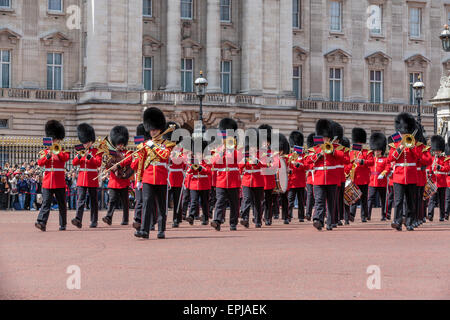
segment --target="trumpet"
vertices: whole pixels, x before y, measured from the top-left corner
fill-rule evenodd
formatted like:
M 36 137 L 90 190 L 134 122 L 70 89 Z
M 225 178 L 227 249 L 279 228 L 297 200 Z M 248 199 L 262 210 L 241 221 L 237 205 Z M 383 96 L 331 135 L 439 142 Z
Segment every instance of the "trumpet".
M 54 155 L 58 155 L 62 150 L 62 148 L 60 144 L 58 143 L 53 143 L 51 147 L 50 148 L 50 152 L 54 154 Z
M 234 137 L 230 136 L 226 138 L 224 144 L 225 142 L 225 145 L 227 149 L 231 149 L 235 147 L 236 143 L 236 141 Z
M 401 141 L 401 144 L 405 146 L 404 147 L 408 148 L 412 148 L 414 147 L 416 143 L 415 138 L 413 134 L 404 134 Z
M 197 171 L 199 169 L 200 165 L 198 164 L 194 164 L 190 167 L 195 171 Z
M 332 154 L 334 150 L 333 144 L 329 142 L 326 142 L 321 145 L 321 147 L 322 151 L 326 154 Z

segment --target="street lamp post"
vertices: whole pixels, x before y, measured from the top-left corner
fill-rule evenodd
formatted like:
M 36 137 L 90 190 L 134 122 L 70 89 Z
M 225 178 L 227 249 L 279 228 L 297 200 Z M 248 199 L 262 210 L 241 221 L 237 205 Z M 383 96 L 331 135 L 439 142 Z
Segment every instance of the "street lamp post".
M 418 81 L 413 84 L 413 88 L 415 93 L 416 101 L 417 99 L 417 120 L 420 125 L 421 123 L 421 107 L 420 109 L 421 100 L 423 99 L 425 86 L 419 77 Z
M 206 92 L 206 88 L 208 84 L 207 79 L 203 77 L 203 73 L 204 72 L 200 71 L 200 77 L 196 79 L 194 83 L 195 85 L 197 97 L 199 98 L 200 102 L 199 120 L 203 126 L 203 114 L 202 103 L 203 99 L 205 96 Z

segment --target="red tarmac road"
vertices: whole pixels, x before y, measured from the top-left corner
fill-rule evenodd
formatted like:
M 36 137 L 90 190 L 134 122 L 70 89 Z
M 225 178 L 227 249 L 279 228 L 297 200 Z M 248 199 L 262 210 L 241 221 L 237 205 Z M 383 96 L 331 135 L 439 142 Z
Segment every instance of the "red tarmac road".
M 450 299 L 450 222 L 428 222 L 413 232 L 399 232 L 390 228 L 390 223 L 379 221 L 379 210 L 373 213 L 376 219 L 364 224 L 358 221 L 349 226 L 340 227 L 332 231 L 316 231 L 310 222 L 300 224 L 297 220 L 286 226 L 278 219 L 273 226 L 256 230 L 253 225 L 247 231 L 241 226 L 233 233 L 224 225 L 220 233 L 207 226 L 200 226 L 198 220 L 193 227 L 184 222 L 179 229 L 172 229 L 169 223 L 165 241 L 156 239 L 156 232 L 150 233 L 150 240 L 137 239 L 131 226 L 120 226 L 121 213 L 117 211 L 112 226 L 106 226 L 101 220 L 97 229 L 88 229 L 89 221 L 84 221 L 83 229 L 79 230 L 70 224 L 65 232 L 58 231 L 58 213 L 52 210 L 46 233 L 41 232 L 34 227 L 37 212 L 0 212 L 0 299 L 380 299 Z M 81 290 L 68 290 L 66 282 L 71 275 L 65 272 L 70 265 L 79 266 L 81 271 Z M 372 265 L 378 266 L 380 271 L 380 290 L 369 290 L 367 286 L 368 275 L 367 268 Z M 68 221 L 75 215 L 70 211 Z

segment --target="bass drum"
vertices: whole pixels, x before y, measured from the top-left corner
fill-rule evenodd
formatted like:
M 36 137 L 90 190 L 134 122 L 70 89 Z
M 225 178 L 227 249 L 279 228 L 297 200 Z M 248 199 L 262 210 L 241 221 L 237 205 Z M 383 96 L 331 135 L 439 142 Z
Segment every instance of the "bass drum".
M 275 176 L 276 178 L 276 187 L 274 191 L 274 193 L 279 194 L 285 194 L 288 188 L 288 172 L 286 164 L 284 159 L 280 159 L 280 169 L 279 167 Z

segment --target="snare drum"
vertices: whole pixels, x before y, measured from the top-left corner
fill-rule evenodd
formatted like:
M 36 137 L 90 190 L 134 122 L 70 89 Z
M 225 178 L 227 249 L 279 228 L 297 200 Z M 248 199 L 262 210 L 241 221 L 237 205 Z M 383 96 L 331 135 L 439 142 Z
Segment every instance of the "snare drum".
M 350 180 L 351 179 L 347 180 L 345 184 L 344 197 L 344 201 L 345 205 L 351 206 L 355 203 L 362 197 L 362 193 L 358 186 L 355 184 Z

